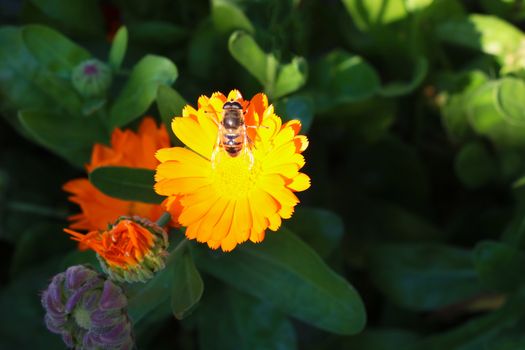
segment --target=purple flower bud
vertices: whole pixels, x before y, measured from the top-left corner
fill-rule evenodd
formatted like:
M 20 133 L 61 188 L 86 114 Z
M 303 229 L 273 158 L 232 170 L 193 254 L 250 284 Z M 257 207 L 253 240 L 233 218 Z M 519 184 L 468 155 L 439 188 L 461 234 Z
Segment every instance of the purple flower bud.
M 105 95 L 112 82 L 112 71 L 108 65 L 96 59 L 90 59 L 80 63 L 79 65 L 75 67 L 72 73 L 72 83 L 75 88 L 82 96 L 89 97 L 99 97 Z
M 113 282 L 98 274 L 94 271 L 84 266 L 79 265 L 70 267 L 66 271 L 55 276 L 48 287 L 42 294 L 42 304 L 46 312 L 44 320 L 47 327 L 51 332 L 61 335 L 64 342 L 69 348 L 96 349 L 132 349 L 134 344 L 131 323 L 126 311 L 127 300 L 121 288 Z
M 99 304 L 101 309 L 105 310 L 120 309 L 126 307 L 127 303 L 126 297 L 121 293 L 120 288 L 110 281 L 108 280 L 104 283 L 104 287 Z
M 66 288 L 71 289 L 76 289 L 83 285 L 87 280 L 91 279 L 98 274 L 94 271 L 87 269 L 80 265 L 77 266 L 73 266 L 66 270 L 65 274 Z

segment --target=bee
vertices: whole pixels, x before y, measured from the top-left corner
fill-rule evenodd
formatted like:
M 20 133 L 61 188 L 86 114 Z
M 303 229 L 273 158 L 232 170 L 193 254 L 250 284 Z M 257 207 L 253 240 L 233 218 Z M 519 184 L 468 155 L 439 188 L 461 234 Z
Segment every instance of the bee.
M 216 164 L 225 156 L 235 158 L 241 156 L 247 157 L 249 161 L 250 167 L 253 165 L 253 155 L 251 149 L 252 141 L 249 139 L 247 131 L 248 126 L 246 125 L 242 106 L 239 102 L 233 101 L 228 101 L 224 103 L 222 113 L 222 119 L 218 125 L 218 130 L 217 141 L 212 156 L 212 164 Z

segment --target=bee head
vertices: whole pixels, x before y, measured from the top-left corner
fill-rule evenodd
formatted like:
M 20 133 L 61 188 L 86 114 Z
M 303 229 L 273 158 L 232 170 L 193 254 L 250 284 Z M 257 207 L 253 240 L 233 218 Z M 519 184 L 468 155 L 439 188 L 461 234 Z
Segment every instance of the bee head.
M 235 101 L 226 101 L 223 106 L 223 110 L 242 110 L 242 107 L 240 103 Z

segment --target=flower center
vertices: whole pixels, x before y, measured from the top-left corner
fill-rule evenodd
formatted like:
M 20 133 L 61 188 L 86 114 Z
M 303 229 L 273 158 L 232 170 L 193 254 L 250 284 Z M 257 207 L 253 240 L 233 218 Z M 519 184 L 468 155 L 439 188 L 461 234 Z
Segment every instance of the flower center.
M 90 315 L 89 311 L 81 307 L 77 307 L 73 312 L 73 315 L 77 325 L 86 330 L 88 330 L 91 328 L 91 324 Z
M 220 196 L 224 198 L 233 199 L 244 197 L 252 190 L 260 172 L 260 165 L 247 154 L 243 153 L 236 157 L 232 157 L 225 154 L 214 164 L 213 173 L 214 186 Z
M 98 74 L 98 68 L 96 64 L 86 64 L 83 70 L 85 75 L 90 76 L 92 76 Z

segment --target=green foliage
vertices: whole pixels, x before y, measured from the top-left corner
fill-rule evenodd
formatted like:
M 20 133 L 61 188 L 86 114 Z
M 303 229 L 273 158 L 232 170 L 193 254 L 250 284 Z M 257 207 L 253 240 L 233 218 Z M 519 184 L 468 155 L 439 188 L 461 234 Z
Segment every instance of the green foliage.
M 110 111 L 109 120 L 110 125 L 115 126 L 122 126 L 127 124 L 142 115 L 154 101 L 156 96 L 157 90 L 160 85 L 171 85 L 178 76 L 177 68 L 170 60 L 160 56 L 148 55 L 139 61 L 132 70 L 130 77 Z
M 284 312 L 323 329 L 340 334 L 354 334 L 362 330 L 366 319 L 364 307 L 358 294 L 350 284 L 332 271 L 316 254 L 316 253 L 291 232 L 281 229 L 278 233 L 267 238 L 261 246 L 246 245 L 227 255 L 215 257 L 204 251 L 198 251 L 197 264 L 207 272 L 245 292 L 271 303 Z M 293 255 L 288 254 L 291 250 L 295 251 Z M 281 293 L 285 288 L 288 293 Z
M 114 167 L 108 166 L 106 167 L 99 167 L 93 170 L 89 175 L 90 182 L 102 192 L 110 196 L 124 200 L 158 204 L 164 199 L 153 191 L 154 179 L 154 171 L 147 169 L 123 167 Z
M 177 319 L 183 319 L 190 313 L 202 297 L 204 286 L 202 279 L 195 265 L 189 249 L 184 245 L 183 247 L 179 248 L 173 260 L 174 268 L 174 278 L 172 282 L 171 306 L 173 313 Z
M 116 34 L 111 47 L 108 60 L 110 64 L 114 70 L 118 70 L 120 68 L 125 56 L 126 51 L 128 43 L 128 31 L 126 27 L 121 27 Z
M 263 303 L 247 295 L 231 289 L 220 289 L 215 291 L 204 300 L 202 307 L 202 312 L 199 318 L 199 339 L 202 349 L 254 349 L 296 349 L 296 337 L 291 322 L 280 312 L 267 303 Z
M 405 245 L 386 245 L 374 249 L 370 258 L 372 278 L 380 290 L 395 303 L 403 307 L 415 310 L 432 310 L 459 302 L 480 293 L 480 283 L 469 252 L 450 247 L 437 245 L 423 245 L 407 244 Z
M 184 228 L 168 227 L 170 244 L 167 267 L 146 283 L 124 284 L 139 349 L 279 349 L 434 350 L 525 349 L 525 279 L 522 272 L 525 265 L 525 7 L 520 0 L 340 0 L 334 1 L 290 0 L 105 1 L 29 0 L 0 4 L 0 50 L 0 309 L 0 345 L 1 349 L 57 349 L 63 346 L 59 336 L 46 331 L 39 296 L 54 274 L 76 264 L 88 264 L 101 271 L 94 251 L 81 251 L 62 230 L 79 209 L 60 188 L 66 181 L 87 175 L 82 169 L 90 161 L 94 143 L 108 145 L 115 128 L 136 130 L 142 117 L 150 114 L 166 127 L 173 146 L 183 146 L 171 131 L 171 123 L 187 104 L 196 107 L 199 96 L 239 89 L 246 99 L 264 91 L 284 122 L 298 118 L 309 141 L 304 172 L 312 178 L 312 188 L 298 195 L 301 202 L 277 232 L 268 231 L 261 244 L 245 243 L 228 253 L 212 251 L 205 244 L 184 239 Z M 143 205 L 160 203 L 165 199 L 154 192 L 154 169 L 102 166 L 88 174 L 89 182 L 105 195 Z M 86 93 L 73 77 L 73 70 L 94 59 L 106 68 L 108 87 L 99 94 Z

